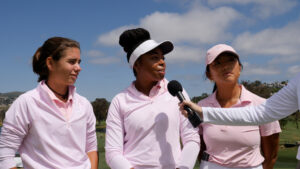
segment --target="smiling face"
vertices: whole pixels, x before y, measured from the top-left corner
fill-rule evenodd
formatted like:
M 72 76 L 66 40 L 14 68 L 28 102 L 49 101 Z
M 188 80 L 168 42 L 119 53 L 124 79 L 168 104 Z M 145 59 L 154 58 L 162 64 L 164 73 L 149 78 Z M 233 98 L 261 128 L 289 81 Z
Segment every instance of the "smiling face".
M 232 84 L 237 83 L 240 75 L 241 70 L 241 66 L 239 63 L 237 56 L 234 55 L 230 53 L 221 53 L 211 64 L 207 65 L 209 66 L 209 72 L 206 72 L 208 78 L 218 84 L 225 83 L 230 83 Z
M 74 47 L 69 47 L 71 48 L 66 48 L 63 53 L 63 56 L 57 61 L 53 60 L 52 57 L 48 57 L 47 60 L 47 65 L 49 70 L 49 74 L 48 81 L 50 81 L 54 82 L 54 84 L 61 86 L 66 86 L 73 85 L 76 81 L 80 71 L 81 71 L 80 63 L 81 61 L 80 55 L 80 51 L 79 49 Z
M 152 50 L 141 56 L 140 57 L 136 62 L 134 65 L 134 68 L 137 74 L 136 78 L 139 79 L 143 79 L 143 81 L 157 82 L 163 79 L 165 75 L 166 64 L 165 63 L 165 58 L 160 48 L 156 48 Z

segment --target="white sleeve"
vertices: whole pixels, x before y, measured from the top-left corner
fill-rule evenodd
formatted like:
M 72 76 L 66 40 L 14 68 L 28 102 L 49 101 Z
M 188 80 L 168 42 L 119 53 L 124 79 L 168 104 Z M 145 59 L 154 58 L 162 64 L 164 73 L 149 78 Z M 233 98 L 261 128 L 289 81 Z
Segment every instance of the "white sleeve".
M 300 147 L 299 145 L 297 154 L 296 159 L 299 160 L 300 160 Z
M 232 125 L 258 125 L 263 124 L 284 118 L 295 112 L 299 109 L 299 105 L 300 87 L 299 81 L 300 79 L 300 74 L 288 83 L 288 85 L 283 88 L 278 92 L 268 99 L 262 104 L 258 106 L 252 106 L 240 108 L 230 108 L 226 109 L 216 108 L 210 108 L 204 107 L 202 108 L 203 112 L 203 118 L 204 122 L 215 123 L 213 124 Z

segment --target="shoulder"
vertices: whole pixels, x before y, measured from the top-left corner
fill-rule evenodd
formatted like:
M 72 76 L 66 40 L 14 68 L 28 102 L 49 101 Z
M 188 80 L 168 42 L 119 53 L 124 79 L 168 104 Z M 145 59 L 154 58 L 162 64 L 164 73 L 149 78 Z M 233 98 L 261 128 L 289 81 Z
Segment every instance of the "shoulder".
M 214 102 L 218 102 L 217 101 L 214 96 L 213 94 L 211 95 L 210 95 L 206 98 L 201 100 L 197 103 L 198 105 L 206 107 L 204 106 L 211 106 Z
M 242 94 L 243 100 L 252 101 L 250 102 L 254 105 L 257 105 L 263 103 L 266 99 L 255 94 L 248 90 L 244 87 L 243 88 L 243 92 Z
M 31 102 L 36 98 L 38 98 L 38 92 L 36 88 L 31 90 L 30 90 L 20 95 L 14 102 L 14 103 L 23 104 L 30 102 Z
M 125 89 L 119 93 L 114 96 L 109 107 L 119 107 L 120 105 L 125 104 L 126 106 L 126 101 L 130 99 L 128 98 L 132 98 L 132 96 L 130 94 L 130 87 L 129 87 Z
M 92 107 L 91 102 L 85 97 L 75 92 L 74 95 L 74 100 L 75 104 L 78 104 L 85 107 Z

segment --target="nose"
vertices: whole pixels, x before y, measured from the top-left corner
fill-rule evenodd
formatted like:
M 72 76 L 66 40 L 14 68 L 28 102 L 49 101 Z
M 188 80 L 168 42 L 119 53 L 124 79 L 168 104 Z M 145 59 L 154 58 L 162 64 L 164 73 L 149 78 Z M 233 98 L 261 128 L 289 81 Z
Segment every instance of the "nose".
M 75 71 L 79 73 L 82 69 L 79 63 L 77 63 L 75 67 Z
M 165 64 L 164 56 L 162 56 L 159 61 L 159 65 L 164 66 Z

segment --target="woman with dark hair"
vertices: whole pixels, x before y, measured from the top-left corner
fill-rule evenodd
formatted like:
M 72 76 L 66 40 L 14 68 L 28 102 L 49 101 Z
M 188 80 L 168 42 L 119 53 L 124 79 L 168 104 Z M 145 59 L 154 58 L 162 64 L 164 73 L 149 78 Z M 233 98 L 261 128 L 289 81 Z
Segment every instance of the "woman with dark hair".
M 80 64 L 81 60 L 80 55 L 80 46 L 78 42 L 67 38 L 59 37 L 52 37 L 47 40 L 36 52 L 33 57 L 32 64 L 34 72 L 39 75 L 38 86 L 34 89 L 23 94 L 17 98 L 6 113 L 0 138 L 0 169 L 15 168 L 14 156 L 16 151 L 19 151 L 23 162 L 24 168 L 35 169 L 57 168 L 58 169 L 68 168 L 79 169 L 98 169 L 97 143 L 95 129 L 95 118 L 91 104 L 87 99 L 77 94 L 74 85 L 81 70 Z
M 147 30 L 140 28 L 127 30 L 123 32 L 120 37 L 119 42 L 127 54 L 127 60 L 135 75 L 135 79 L 129 87 L 114 97 L 109 108 L 108 115 L 106 122 L 106 141 L 105 146 L 107 163 L 113 169 L 128 169 L 132 168 L 137 169 L 172 169 L 176 168 L 187 169 L 192 169 L 195 163 L 199 150 L 199 137 L 198 133 L 176 107 L 179 101 L 174 97 L 170 95 L 167 89 L 168 81 L 164 78 L 166 67 L 164 55 L 173 50 L 173 44 L 169 41 L 158 43 L 150 38 L 150 34 Z M 184 91 L 185 98 L 188 98 L 186 92 Z M 181 148 L 181 142 L 183 147 Z
M 200 124 L 199 128 L 200 128 L 201 144 L 205 144 L 206 148 L 201 157 L 202 159 L 200 169 L 227 169 L 231 168 L 256 169 L 272 169 L 276 161 L 279 142 L 279 132 L 281 132 L 280 126 L 278 121 L 267 124 L 258 126 L 232 126 L 216 125 L 205 123 Z M 241 107 L 261 104 L 265 99 L 262 98 L 252 93 L 238 83 L 239 78 L 242 67 L 238 54 L 232 47 L 225 44 L 218 44 L 209 49 L 206 56 L 206 75 L 208 79 L 215 83 L 213 94 L 202 100 L 197 104 L 206 107 Z

